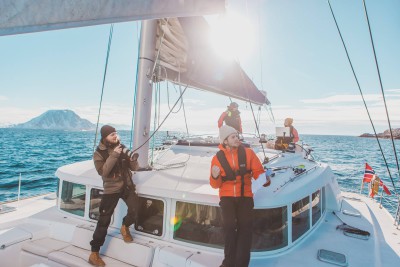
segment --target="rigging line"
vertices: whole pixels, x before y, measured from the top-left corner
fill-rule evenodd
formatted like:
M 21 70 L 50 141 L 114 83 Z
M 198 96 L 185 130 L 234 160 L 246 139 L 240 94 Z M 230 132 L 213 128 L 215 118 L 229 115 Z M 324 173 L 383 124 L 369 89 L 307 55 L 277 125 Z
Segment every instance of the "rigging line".
M 160 121 L 161 103 L 161 86 L 159 82 L 158 84 L 158 97 L 159 101 L 158 105 L 159 105 L 158 109 L 157 124 L 158 126 Z
M 169 116 L 170 115 L 172 110 L 169 111 L 169 112 L 158 127 L 157 128 L 148 138 L 148 139 L 144 141 L 141 145 L 136 148 L 137 149 L 132 150 L 132 152 L 135 152 L 142 147 L 155 135 L 166 120 Z M 180 100 L 188 87 L 188 85 L 186 85 L 186 86 L 179 98 L 177 100 L 172 108 L 173 109 L 177 104 Z
M 168 74 L 166 69 L 167 68 L 163 67 L 165 71 L 165 75 L 167 82 L 167 100 L 168 108 L 171 110 L 169 99 L 169 87 L 168 85 L 169 83 L 167 75 Z M 180 84 L 180 64 L 179 66 L 179 70 L 178 74 L 179 78 L 178 82 L 179 86 L 179 90 L 181 93 Z M 176 111 L 172 111 L 172 113 L 177 114 L 180 110 L 182 107 L 182 101 L 181 104 L 178 110 Z M 173 86 L 176 92 L 177 92 L 177 90 L 174 83 L 172 83 Z
M 265 105 L 265 108 L 269 116 L 269 117 L 274 124 L 275 126 L 276 124 L 276 123 L 273 113 L 272 109 L 272 105 Z
M 386 100 L 384 92 L 383 87 L 381 76 L 379 66 L 377 59 L 374 42 L 373 39 L 372 32 L 370 24 L 366 5 L 365 0 L 363 0 L 363 4 L 365 12 L 365 14 L 368 26 L 370 38 L 374 56 L 375 63 L 378 75 L 380 86 L 381 92 L 382 94 L 385 107 L 386 114 L 390 132 L 393 149 L 394 154 L 396 161 L 397 168 L 399 176 L 400 178 L 400 168 L 395 145 L 389 115 L 387 107 Z
M 182 101 L 177 111 L 173 111 L 173 109 L 173 108 L 171 109 L 169 99 L 169 87 L 167 87 L 167 100 L 169 101 L 167 101 L 169 109 L 171 110 L 172 110 L 172 113 L 175 114 L 179 112 L 181 110 L 182 106 Z M 176 90 L 175 84 L 173 83 L 172 83 L 175 90 Z
M 156 89 L 156 91 L 154 95 L 154 103 L 155 101 L 154 107 L 154 111 L 153 128 L 153 132 L 155 131 L 157 122 L 158 106 L 158 94 L 159 88 L 157 88 L 158 87 L 156 83 L 154 86 L 154 82 L 153 85 L 154 87 L 155 85 Z M 155 139 L 153 136 L 152 140 L 151 149 L 151 159 L 150 166 L 153 166 L 154 154 Z
M 258 135 L 258 139 L 259 138 L 261 137 L 258 125 L 255 117 L 254 112 L 251 101 L 250 100 L 250 96 L 249 98 L 247 86 L 245 86 L 244 87 L 246 91 L 248 100 L 248 101 L 250 105 L 252 113 L 252 114 L 255 124 Z M 244 80 L 245 82 L 244 71 L 240 65 L 238 58 L 237 61 L 239 65 L 239 69 L 243 83 L 245 85 Z M 262 163 L 266 163 L 268 162 L 268 158 L 266 155 L 264 147 L 261 142 L 260 145 L 262 149 L 264 157 L 264 162 Z
M 385 155 L 384 155 L 382 147 L 377 135 L 375 127 L 373 122 L 368 108 L 366 104 L 365 99 L 356 74 L 353 66 L 346 46 L 340 30 L 336 19 L 332 8 L 329 0 L 328 1 L 328 3 L 335 23 L 344 48 L 349 63 L 359 90 L 361 96 L 366 110 L 372 127 L 375 134 L 375 137 L 379 147 L 388 172 L 393 186 L 396 194 L 397 195 L 396 187 L 395 187 L 394 183 Z
M 186 128 L 187 136 L 189 136 L 189 132 L 188 127 L 186 114 L 185 109 L 183 98 L 182 96 L 182 105 L 184 117 L 185 123 Z M 182 95 L 181 87 L 180 90 L 180 91 Z M 190 147 L 190 143 L 189 141 L 189 145 Z
M 260 125 L 261 123 L 261 106 L 258 107 L 257 118 L 257 124 Z
M 263 57 L 262 50 L 262 43 L 260 21 L 260 14 L 262 10 L 262 9 L 260 6 L 260 1 L 258 1 L 258 6 L 259 4 L 258 11 L 259 11 L 257 15 L 257 26 L 259 30 L 259 35 L 258 33 L 259 39 L 259 43 L 258 41 L 259 46 L 260 60 L 260 75 L 261 85 L 261 89 L 264 90 L 263 83 L 263 66 L 262 62 Z
M 139 35 L 139 22 L 136 22 L 137 37 L 138 49 L 137 57 L 136 74 L 135 86 L 133 98 L 133 107 L 132 112 L 131 127 L 131 131 L 129 147 L 132 149 L 133 139 L 133 128 L 135 115 L 136 103 L 136 99 L 138 83 L 138 73 L 139 65 L 140 47 L 140 39 L 138 33 Z
M 95 149 L 97 142 L 97 138 L 99 122 L 102 104 L 103 97 L 105 84 L 106 77 L 108 65 L 108 63 L 110 51 L 112 41 L 113 29 L 113 24 L 111 24 L 110 27 L 108 45 L 106 59 L 106 61 L 103 75 L 102 88 L 99 106 L 99 108 L 96 126 L 95 136 L 93 148 L 93 153 L 95 150 Z
M 189 132 L 188 127 L 186 114 L 185 109 L 183 98 L 182 96 L 181 101 L 181 105 L 183 109 L 184 119 L 185 119 L 185 123 L 187 134 L 187 136 L 189 136 Z M 182 95 L 181 82 L 181 76 L 180 63 L 179 65 L 179 71 L 178 75 L 179 83 L 179 90 Z M 190 146 L 190 141 L 189 143 L 189 148 Z M 190 158 L 190 155 L 189 156 Z

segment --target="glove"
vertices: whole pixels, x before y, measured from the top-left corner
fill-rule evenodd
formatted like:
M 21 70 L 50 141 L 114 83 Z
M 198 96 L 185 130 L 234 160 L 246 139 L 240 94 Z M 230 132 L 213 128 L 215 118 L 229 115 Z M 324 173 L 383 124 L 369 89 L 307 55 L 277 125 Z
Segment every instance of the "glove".
M 217 165 L 214 165 L 213 167 L 212 165 L 211 174 L 214 179 L 217 179 L 219 177 L 220 173 L 220 169 Z
M 263 186 L 263 187 L 267 187 L 270 186 L 271 182 L 271 180 L 270 176 L 274 176 L 272 170 L 268 169 L 267 170 L 265 173 L 266 177 L 266 182 Z
M 271 180 L 269 176 L 266 176 L 266 182 L 263 186 L 263 187 L 267 187 L 270 186 L 271 182 Z

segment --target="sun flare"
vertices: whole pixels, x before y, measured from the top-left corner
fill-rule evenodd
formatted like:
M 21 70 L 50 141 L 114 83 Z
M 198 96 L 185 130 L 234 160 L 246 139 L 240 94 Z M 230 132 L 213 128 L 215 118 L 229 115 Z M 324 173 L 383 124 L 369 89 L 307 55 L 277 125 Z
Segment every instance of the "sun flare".
M 250 23 L 243 17 L 239 15 L 233 14 L 227 14 L 229 15 L 220 16 L 213 21 L 210 22 L 211 29 L 210 36 L 209 40 L 211 45 L 215 52 L 223 58 L 228 59 L 241 59 L 249 54 L 251 50 L 254 45 L 254 40 L 253 29 Z

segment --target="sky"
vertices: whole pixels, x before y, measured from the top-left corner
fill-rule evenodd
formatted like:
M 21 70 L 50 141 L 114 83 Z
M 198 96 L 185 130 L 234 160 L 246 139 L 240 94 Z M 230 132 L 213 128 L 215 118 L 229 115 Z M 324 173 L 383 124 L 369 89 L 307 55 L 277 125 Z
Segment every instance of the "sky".
M 234 56 L 257 87 L 265 91 L 272 104 L 269 108 L 253 106 L 256 118 L 260 118 L 260 129 L 262 133 L 273 134 L 275 126 L 282 126 L 285 117 L 292 117 L 299 134 L 359 135 L 373 131 L 327 2 L 323 0 L 292 1 L 288 0 L 248 1 L 227 0 L 227 13 L 246 21 L 247 28 L 244 32 L 236 31 L 232 41 L 239 44 Z M 96 123 L 98 115 L 110 25 L 86 27 L 0 37 L 0 126 L 26 122 L 50 109 L 71 109 L 81 117 Z M 333 9 L 373 121 L 378 133 L 389 129 L 362 0 L 330 0 Z M 100 118 L 100 123 L 131 125 L 138 51 L 140 22 L 115 23 Z M 400 5 L 399 0 L 367 0 L 366 3 L 381 77 L 392 128 L 400 128 Z M 230 102 L 228 97 L 189 88 L 183 97 L 189 134 L 216 133 L 218 117 Z M 165 83 L 161 85 L 160 120 L 168 113 L 168 99 L 171 107 L 179 95 L 179 87 Z M 242 101 L 238 101 L 245 132 L 255 133 L 255 125 L 250 105 Z M 160 130 L 186 131 L 185 121 L 182 110 L 171 115 Z M 207 16 L 210 24 L 224 15 Z

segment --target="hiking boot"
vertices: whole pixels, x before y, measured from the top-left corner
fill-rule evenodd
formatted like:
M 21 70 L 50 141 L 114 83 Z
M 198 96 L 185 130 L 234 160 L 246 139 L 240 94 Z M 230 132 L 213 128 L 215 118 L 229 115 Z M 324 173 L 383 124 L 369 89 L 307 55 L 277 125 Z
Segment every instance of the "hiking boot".
M 133 241 L 133 239 L 129 230 L 129 227 L 126 226 L 122 224 L 120 231 L 124 241 L 127 243 L 129 243 Z
M 105 263 L 101 258 L 99 254 L 99 252 L 91 252 L 88 262 L 93 265 L 98 267 L 102 267 L 105 266 Z

